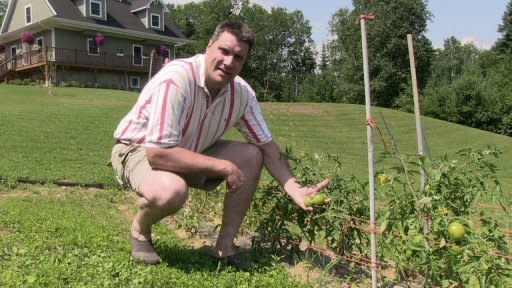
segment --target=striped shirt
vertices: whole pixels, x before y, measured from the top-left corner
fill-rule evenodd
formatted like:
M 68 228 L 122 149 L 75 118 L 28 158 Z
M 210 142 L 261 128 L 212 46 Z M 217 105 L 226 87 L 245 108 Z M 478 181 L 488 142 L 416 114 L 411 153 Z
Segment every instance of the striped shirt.
M 238 76 L 221 89 L 213 102 L 205 86 L 204 59 L 203 53 L 190 58 L 174 60 L 165 65 L 146 85 L 142 91 L 137 101 L 128 114 L 122 119 L 114 133 L 114 137 L 121 142 L 128 144 L 133 143 L 147 147 L 182 147 L 195 152 L 201 152 L 215 142 L 231 127 L 236 127 L 250 143 L 260 145 L 271 141 L 271 135 L 264 121 L 254 92 L 247 82 Z

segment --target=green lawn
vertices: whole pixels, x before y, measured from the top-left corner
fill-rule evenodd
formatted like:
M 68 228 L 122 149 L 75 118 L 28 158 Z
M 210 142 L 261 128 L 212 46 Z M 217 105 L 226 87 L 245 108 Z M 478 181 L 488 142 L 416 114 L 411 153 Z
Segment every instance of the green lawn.
M 269 257 L 262 259 L 253 273 L 239 272 L 210 260 L 207 248 L 195 249 L 177 237 L 162 225 L 156 227 L 153 237 L 159 240 L 154 244 L 163 261 L 162 265 L 146 266 L 132 262 L 129 258 L 128 232 L 129 222 L 119 209 L 130 201 L 122 191 L 88 191 L 81 189 L 63 189 L 55 187 L 20 187 L 24 191 L 12 190 L 3 190 L 0 186 L 0 287 L 162 287 L 231 287 L 235 288 L 240 287 L 310 287 L 291 278 L 282 265 L 274 264 Z
M 177 236 L 166 222 L 156 226 L 156 247 L 164 260 L 162 265 L 148 267 L 134 264 L 129 259 L 128 228 L 135 209 L 131 195 L 117 189 L 111 169 L 106 166 L 112 144 L 112 133 L 120 119 L 131 108 L 138 94 L 114 90 L 66 88 L 54 88 L 50 97 L 47 88 L 24 86 L 0 85 L 0 122 L 2 129 L 0 135 L 0 179 L 8 179 L 0 185 L 0 287 L 258 287 L 332 287 L 322 278 L 309 283 L 299 282 L 271 257 L 263 257 L 258 261 L 256 270 L 249 273 L 218 266 L 209 260 L 207 247 L 198 249 Z M 338 154 L 342 162 L 346 176 L 354 175 L 363 181 L 367 179 L 367 150 L 364 105 L 294 103 L 261 103 L 262 108 L 275 140 L 283 146 L 291 146 L 294 151 L 321 155 Z M 496 161 L 497 173 L 509 200 L 512 187 L 512 138 L 424 117 L 422 121 L 428 150 L 434 158 L 447 154 L 452 157 L 459 148 L 471 146 L 476 148 L 488 145 L 495 146 L 504 153 Z M 391 144 L 381 114 L 385 120 L 401 153 L 417 154 L 414 115 L 387 109 L 373 108 L 373 118 L 385 136 L 384 141 L 389 148 Z M 202 196 L 191 193 L 190 202 L 200 202 L 215 215 L 189 215 L 190 209 L 177 216 L 178 221 L 185 219 L 195 225 L 207 218 L 219 218 L 222 195 Z M 82 183 L 103 183 L 107 189 L 61 188 L 50 185 L 41 186 L 19 185 L 12 181 L 21 178 L 44 180 L 70 180 Z M 384 144 L 375 129 L 373 135 L 376 156 L 384 150 Z M 227 138 L 240 138 L 235 131 L 229 131 Z M 388 169 L 383 163 L 377 163 L 376 169 Z M 298 274 L 304 277 L 306 270 L 300 270 Z M 497 214 L 502 210 L 492 209 Z
M 0 167 L 0 176 L 6 178 L 62 179 L 115 185 L 110 169 L 106 166 L 112 143 L 112 133 L 121 118 L 135 101 L 138 94 L 114 90 L 66 88 L 53 88 L 53 96 L 48 96 L 46 88 L 0 85 L 0 122 L 3 128 L 0 137 L 0 149 L 3 158 Z M 322 154 L 340 154 L 347 175 L 354 175 L 363 180 L 367 178 L 367 148 L 364 106 L 354 105 L 319 103 L 261 103 L 264 114 L 275 139 L 281 146 L 290 145 L 297 151 Z M 509 173 L 512 169 L 512 138 L 454 124 L 429 118 L 423 116 L 422 123 L 428 149 L 434 158 L 445 154 L 452 155 L 459 149 L 467 146 L 478 147 L 494 145 L 504 153 L 497 161 L 498 175 L 505 189 L 510 191 L 512 187 L 512 178 Z M 417 153 L 415 123 L 413 114 L 386 109 L 373 108 L 373 118 L 382 131 L 386 133 L 381 116 L 386 120 L 401 153 Z M 383 143 L 375 130 L 373 137 L 376 155 L 383 150 Z M 227 137 L 236 139 L 238 134 L 232 131 Z

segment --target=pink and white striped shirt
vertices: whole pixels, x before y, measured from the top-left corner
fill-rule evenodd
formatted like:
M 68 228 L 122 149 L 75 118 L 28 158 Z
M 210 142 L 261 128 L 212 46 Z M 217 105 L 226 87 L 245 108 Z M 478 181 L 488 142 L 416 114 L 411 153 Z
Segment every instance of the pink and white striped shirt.
M 242 133 L 249 142 L 258 145 L 266 143 L 272 140 L 271 135 L 262 116 L 260 108 L 253 90 L 242 78 L 238 76 L 222 89 L 213 102 L 205 86 L 204 63 L 204 54 L 199 54 L 191 58 L 174 60 L 165 65 L 145 86 L 131 111 L 122 119 L 114 133 L 114 138 L 123 143 L 133 143 L 147 147 L 170 147 L 179 146 L 195 152 L 201 152 L 215 142 L 230 128 L 234 126 Z

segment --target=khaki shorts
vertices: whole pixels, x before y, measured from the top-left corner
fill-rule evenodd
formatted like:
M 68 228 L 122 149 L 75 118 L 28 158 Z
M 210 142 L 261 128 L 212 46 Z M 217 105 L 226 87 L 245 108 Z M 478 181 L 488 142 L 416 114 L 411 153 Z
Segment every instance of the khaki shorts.
M 144 178 L 152 169 L 148 161 L 144 147 L 136 145 L 129 145 L 121 143 L 117 143 L 112 148 L 110 163 L 114 171 L 117 180 L 123 187 L 127 187 L 139 192 L 139 186 Z M 193 175 L 180 175 L 190 187 L 192 187 L 204 190 L 212 190 L 222 183 L 224 179 L 208 179 L 204 176 L 195 174 Z M 204 152 L 205 155 L 211 155 L 207 153 L 214 150 L 215 143 L 211 148 Z

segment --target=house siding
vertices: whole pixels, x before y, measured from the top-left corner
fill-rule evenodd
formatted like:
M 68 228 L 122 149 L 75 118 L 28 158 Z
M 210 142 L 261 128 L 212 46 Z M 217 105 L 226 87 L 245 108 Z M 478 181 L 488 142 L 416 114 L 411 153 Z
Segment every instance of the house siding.
M 141 81 L 141 88 L 147 83 L 148 76 L 144 74 L 121 73 L 108 71 L 90 71 L 81 69 L 69 68 L 64 69 L 59 69 L 55 71 L 56 81 L 57 85 L 61 85 L 72 82 L 77 82 L 86 87 L 92 87 L 116 89 L 137 90 L 139 89 L 131 89 L 129 81 L 131 76 L 140 77 Z
M 16 5 L 10 22 L 6 32 L 8 32 L 16 30 L 21 29 L 26 26 L 25 23 L 25 8 L 27 5 L 31 5 L 32 15 L 32 23 L 35 23 L 53 16 L 52 12 L 45 2 L 46 1 L 40 0 L 19 0 L 21 1 L 16 1 Z
M 13 79 L 38 79 L 58 85 L 70 84 L 84 86 L 136 90 L 142 89 L 147 82 L 149 74 L 154 75 L 162 65 L 164 58 L 155 54 L 151 59 L 152 51 L 162 44 L 170 49 L 178 43 L 187 41 L 183 35 L 164 11 L 165 6 L 159 1 L 153 1 L 151 5 L 136 12 L 131 12 L 129 4 L 134 2 L 119 3 L 119 0 L 98 0 L 102 5 L 101 13 L 103 17 L 109 16 L 106 21 L 89 15 L 89 4 L 92 0 L 20 0 L 12 2 L 6 17 L 5 26 L 0 34 L 0 41 L 6 48 L 4 62 L 0 64 L 0 81 L 9 81 Z M 38 42 L 42 36 L 44 46 L 48 47 L 48 54 L 43 54 L 44 48 L 32 47 L 21 43 L 20 34 L 23 30 L 30 32 Z M 92 38 L 99 32 L 105 36 L 104 44 L 99 48 L 99 55 L 89 55 L 87 39 Z M 159 28 L 150 28 L 151 13 L 160 15 L 161 27 L 165 27 L 166 31 L 155 31 Z M 28 4 L 32 7 L 32 25 L 25 25 L 25 8 Z M 142 47 L 142 58 L 132 56 L 134 45 Z M 133 76 L 140 80 L 138 88 L 130 88 L 130 80 Z M 17 55 L 11 55 L 13 45 L 18 50 Z M 134 58 L 142 61 L 142 65 L 134 65 Z M 102 26 L 111 27 L 104 30 Z
M 55 29 L 55 48 L 74 49 L 85 51 L 87 50 L 87 45 L 86 38 L 93 38 L 97 31 L 91 31 L 82 33 L 78 33 L 74 31 Z M 106 35 L 104 45 L 100 47 L 100 51 L 115 54 L 120 49 L 122 49 L 124 55 L 132 55 L 132 45 L 138 45 L 143 46 L 144 56 L 148 57 L 150 52 L 157 47 L 161 43 L 147 44 L 143 44 L 139 42 L 124 38 L 119 38 Z M 51 34 L 49 31 L 48 38 L 45 35 L 45 42 L 50 40 Z

